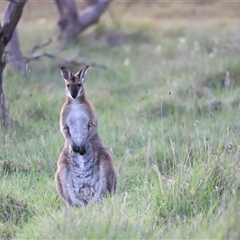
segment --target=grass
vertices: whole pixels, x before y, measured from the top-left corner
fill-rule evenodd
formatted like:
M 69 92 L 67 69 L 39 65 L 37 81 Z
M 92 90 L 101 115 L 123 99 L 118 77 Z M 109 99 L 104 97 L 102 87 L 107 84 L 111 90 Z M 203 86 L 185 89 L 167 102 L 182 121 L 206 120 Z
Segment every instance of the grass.
M 106 146 L 112 151 L 115 167 L 118 173 L 118 189 L 114 196 L 104 199 L 102 203 L 79 209 L 67 209 L 57 194 L 54 182 L 56 163 L 64 141 L 59 129 L 59 113 L 64 100 L 64 83 L 59 72 L 59 66 L 63 63 L 50 59 L 42 59 L 29 65 L 31 72 L 28 77 L 24 77 L 7 67 L 4 73 L 4 86 L 7 103 L 11 115 L 17 124 L 13 129 L 0 128 L 0 239 L 9 239 L 162 239 L 239 239 L 240 203 L 239 151 L 240 137 L 239 106 L 240 75 L 239 48 L 239 3 L 226 3 L 215 1 L 202 3 L 197 2 L 185 3 L 148 3 L 140 2 L 136 4 L 114 2 L 98 24 L 81 35 L 77 41 L 68 43 L 69 48 L 62 54 L 66 57 L 70 57 L 80 50 L 82 59 L 106 65 L 108 70 L 92 67 L 88 72 L 85 85 L 87 97 L 94 107 L 99 120 L 99 133 Z M 18 27 L 22 49 L 26 54 L 34 44 L 42 42 L 56 31 L 56 12 L 52 3 L 29 2 L 26 6 L 23 17 Z M 234 83 L 232 88 L 224 87 L 222 79 L 228 70 Z M 60 43 L 56 43 L 45 50 L 57 49 Z M 41 6 L 44 11 L 36 11 Z M 79 70 L 75 67 L 70 68 L 74 71 Z

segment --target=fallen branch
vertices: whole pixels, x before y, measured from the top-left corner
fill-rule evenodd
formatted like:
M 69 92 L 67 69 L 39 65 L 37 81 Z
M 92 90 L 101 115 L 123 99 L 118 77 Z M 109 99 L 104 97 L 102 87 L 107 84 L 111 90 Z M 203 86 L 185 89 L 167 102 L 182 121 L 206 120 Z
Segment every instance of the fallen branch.
M 81 54 L 82 53 L 78 52 L 68 59 L 65 58 L 58 55 L 69 48 L 64 47 L 57 51 L 51 52 L 35 52 L 38 50 L 46 47 L 53 43 L 56 39 L 56 37 L 53 37 L 42 43 L 37 45 L 33 46 L 30 52 L 30 55 L 28 56 L 23 57 L 24 61 L 24 66 L 26 66 L 29 62 L 33 61 L 38 60 L 43 57 L 51 58 L 52 59 L 56 59 L 62 62 L 63 65 L 66 64 L 78 66 L 82 66 L 89 65 L 95 67 L 104 68 L 102 69 L 106 69 L 108 68 L 104 65 L 98 64 L 94 62 L 92 62 L 78 61 L 77 58 L 79 58 Z M 9 57 L 7 61 L 5 57 L 4 59 L 6 60 L 2 62 L 6 63 L 12 61 L 17 61 L 18 59 L 11 60 Z M 12 54 L 10 53 L 5 51 L 5 54 Z
M 76 58 L 75 56 L 71 58 L 67 59 L 62 57 L 56 54 L 60 53 L 58 52 L 52 52 L 54 53 L 46 52 L 34 52 L 36 53 L 32 53 L 29 57 L 25 57 L 26 64 L 27 63 L 29 63 L 31 61 L 38 60 L 43 57 L 52 58 L 50 59 L 55 59 L 59 60 L 65 64 L 68 64 L 78 66 L 82 66 L 89 65 L 95 67 L 104 68 L 102 69 L 106 69 L 108 68 L 104 65 L 101 65 L 94 62 L 90 62 L 80 61 L 76 60 Z

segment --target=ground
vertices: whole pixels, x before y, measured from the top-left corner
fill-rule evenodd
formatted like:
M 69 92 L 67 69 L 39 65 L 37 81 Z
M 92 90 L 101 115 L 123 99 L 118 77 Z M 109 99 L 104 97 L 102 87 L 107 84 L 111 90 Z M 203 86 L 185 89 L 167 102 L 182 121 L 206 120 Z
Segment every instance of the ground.
M 105 145 L 112 153 L 118 176 L 118 189 L 114 196 L 104 199 L 102 203 L 79 209 L 67 209 L 57 194 L 54 182 L 56 163 L 64 141 L 59 129 L 59 113 L 64 100 L 64 83 L 58 68 L 64 64 L 59 60 L 43 58 L 28 65 L 30 75 L 24 76 L 11 70 L 8 64 L 4 74 L 4 86 L 8 108 L 12 117 L 16 123 L 12 129 L 0 128 L 0 239 L 7 239 L 81 239 L 132 239 L 136 238 L 153 239 L 167 238 L 189 239 L 193 238 L 204 239 L 240 239 L 238 223 L 240 219 L 240 174 L 239 150 L 240 138 L 239 105 L 240 77 L 240 28 L 239 21 L 240 3 L 215 1 L 181 2 L 156 2 L 139 1 L 138 3 L 114 1 L 97 25 L 88 29 L 75 41 L 65 43 L 67 49 L 59 54 L 63 57 L 70 58 L 80 52 L 79 60 L 106 66 L 106 68 L 90 67 L 85 80 L 86 97 L 93 105 L 99 120 L 99 133 Z M 33 46 L 43 42 L 57 32 L 57 10 L 52 2 L 41 2 L 30 1 L 25 7 L 23 17 L 17 28 L 23 52 L 27 56 Z M 62 47 L 63 43 L 54 43 L 42 51 L 53 51 Z M 80 66 L 69 66 L 74 73 Z M 6 2 L 0 2 L 1 10 Z M 226 76 L 226 72 L 230 72 L 230 80 Z

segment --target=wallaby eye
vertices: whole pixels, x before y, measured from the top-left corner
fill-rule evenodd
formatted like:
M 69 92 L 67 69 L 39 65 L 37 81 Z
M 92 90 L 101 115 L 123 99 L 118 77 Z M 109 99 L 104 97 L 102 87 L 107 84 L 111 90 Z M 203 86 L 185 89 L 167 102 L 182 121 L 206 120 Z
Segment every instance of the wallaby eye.
M 81 83 L 78 83 L 77 86 L 80 87 L 81 87 Z
M 70 86 L 70 84 L 65 85 L 67 86 L 68 89 Z

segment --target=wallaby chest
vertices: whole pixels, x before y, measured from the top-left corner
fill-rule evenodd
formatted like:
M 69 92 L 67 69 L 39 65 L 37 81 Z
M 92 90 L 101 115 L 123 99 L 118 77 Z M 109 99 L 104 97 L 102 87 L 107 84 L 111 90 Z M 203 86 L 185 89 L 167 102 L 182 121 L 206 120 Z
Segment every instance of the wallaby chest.
M 66 123 L 69 129 L 69 131 L 72 137 L 76 144 L 81 144 L 81 143 L 85 137 L 86 138 L 88 131 L 88 125 L 90 118 L 85 108 L 84 104 L 74 103 L 72 105 L 68 106 L 67 112 Z

